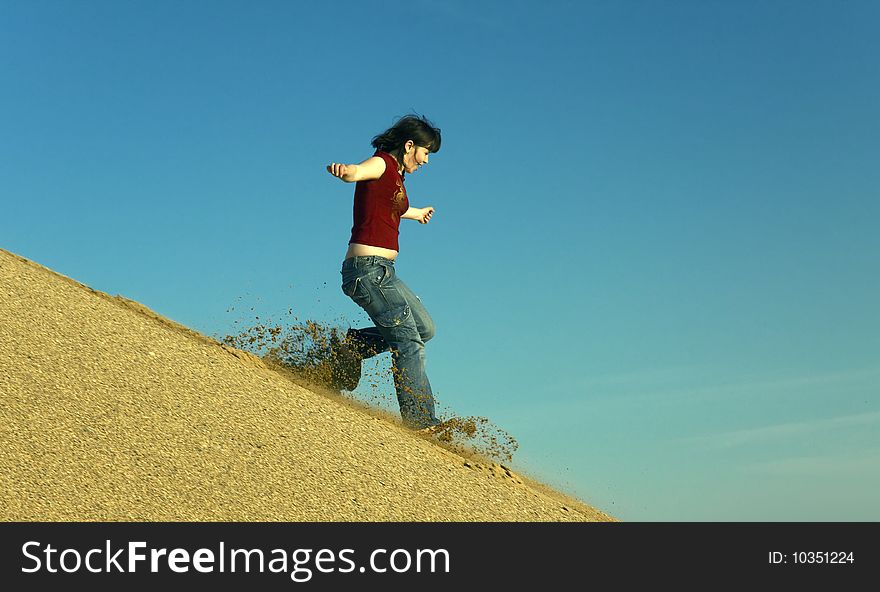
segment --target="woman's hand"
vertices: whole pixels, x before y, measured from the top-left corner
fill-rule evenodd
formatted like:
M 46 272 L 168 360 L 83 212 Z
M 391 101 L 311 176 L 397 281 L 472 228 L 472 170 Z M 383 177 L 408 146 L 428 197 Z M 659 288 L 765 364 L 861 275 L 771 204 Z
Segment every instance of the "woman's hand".
M 434 213 L 434 208 L 430 206 L 425 208 L 419 208 L 411 207 L 401 216 L 402 218 L 415 220 L 422 224 L 427 224 Z
M 415 218 L 413 218 L 422 224 L 427 224 L 433 215 L 434 211 L 434 208 L 429 206 L 429 207 L 419 209 Z
M 326 167 L 327 171 L 332 175 L 339 178 L 343 179 L 346 174 L 353 174 L 354 171 L 349 169 L 354 167 L 349 167 L 348 165 L 339 163 L 332 163 Z

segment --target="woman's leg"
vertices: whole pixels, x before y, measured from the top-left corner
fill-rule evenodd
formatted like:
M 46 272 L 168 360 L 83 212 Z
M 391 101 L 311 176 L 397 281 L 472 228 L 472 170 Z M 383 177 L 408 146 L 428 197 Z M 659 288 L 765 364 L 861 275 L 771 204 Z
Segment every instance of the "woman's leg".
M 433 395 L 425 369 L 425 349 L 423 335 L 429 339 L 434 335 L 433 322 L 419 300 L 404 283 L 397 278 L 392 262 L 383 258 L 369 257 L 357 257 L 345 261 L 343 268 L 343 291 L 368 313 L 376 327 L 356 331 L 356 337 L 363 337 L 363 343 L 377 352 L 392 350 L 393 377 L 402 419 L 407 426 L 418 429 L 437 424 Z

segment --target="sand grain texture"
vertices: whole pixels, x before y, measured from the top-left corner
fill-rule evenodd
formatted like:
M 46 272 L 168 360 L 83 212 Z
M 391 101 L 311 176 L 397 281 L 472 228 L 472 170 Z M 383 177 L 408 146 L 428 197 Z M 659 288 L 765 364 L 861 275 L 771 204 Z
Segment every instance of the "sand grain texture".
M 478 463 L 411 434 L 394 423 L 295 384 L 251 354 L 227 347 L 158 315 L 136 302 L 98 292 L 19 256 L 0 250 L 0 519 L 7 521 L 606 521 L 614 518 L 488 462 Z

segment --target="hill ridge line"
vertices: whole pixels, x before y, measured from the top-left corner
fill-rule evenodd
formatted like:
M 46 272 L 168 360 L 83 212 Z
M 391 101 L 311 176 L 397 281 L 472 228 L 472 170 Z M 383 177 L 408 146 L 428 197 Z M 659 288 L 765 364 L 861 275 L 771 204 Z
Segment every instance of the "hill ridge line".
M 120 294 L 112 295 L 97 289 L 45 266 L 35 261 L 1 248 L 0 252 L 7 254 L 25 264 L 64 281 L 69 284 L 127 309 L 135 312 L 198 341 L 207 344 L 216 346 L 238 359 L 261 368 L 269 369 L 263 360 L 250 352 L 233 347 L 162 315 L 143 304 Z

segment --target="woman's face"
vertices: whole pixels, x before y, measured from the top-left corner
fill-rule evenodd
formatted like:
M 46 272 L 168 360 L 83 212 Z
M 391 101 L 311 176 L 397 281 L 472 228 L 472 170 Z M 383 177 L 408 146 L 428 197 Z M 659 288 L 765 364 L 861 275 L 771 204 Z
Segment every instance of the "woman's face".
M 403 159 L 405 172 L 410 174 L 416 171 L 422 166 L 428 163 L 429 151 L 427 148 L 416 145 L 410 141 L 407 144 Z

